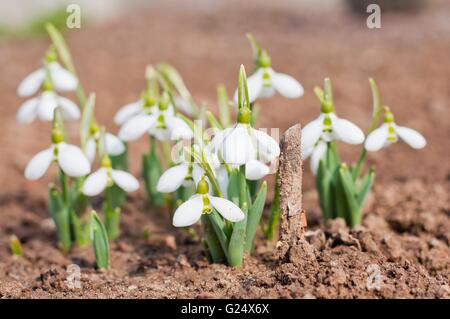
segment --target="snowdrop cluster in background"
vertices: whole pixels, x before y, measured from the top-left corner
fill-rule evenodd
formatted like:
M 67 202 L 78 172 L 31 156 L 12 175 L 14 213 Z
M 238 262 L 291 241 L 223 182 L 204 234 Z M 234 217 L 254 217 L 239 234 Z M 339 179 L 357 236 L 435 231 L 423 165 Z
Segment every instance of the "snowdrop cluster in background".
M 31 123 L 37 118 L 43 121 L 52 121 L 56 107 L 60 106 L 64 117 L 68 120 L 76 120 L 80 118 L 80 112 L 78 106 L 69 99 L 59 96 L 56 91 L 61 92 L 67 92 L 74 91 L 77 87 L 78 83 L 77 79 L 74 75 L 64 68 L 56 61 L 57 57 L 54 48 L 50 48 L 46 55 L 44 62 L 44 66 L 28 75 L 20 84 L 17 91 L 18 95 L 22 97 L 29 97 L 40 91 L 39 96 L 30 99 L 23 103 L 19 109 L 17 115 L 17 121 L 21 123 Z
M 415 130 L 395 125 L 393 115 L 388 107 L 381 108 L 379 92 L 373 79 L 369 79 L 373 97 L 373 111 L 371 124 L 366 140 L 362 131 L 350 121 L 338 118 L 335 114 L 331 83 L 330 79 L 325 79 L 324 91 L 316 86 L 315 92 L 321 104 L 321 113 L 318 118 L 305 126 L 302 131 L 302 150 L 303 158 L 310 158 L 311 171 L 316 175 L 316 187 L 318 191 L 320 205 L 325 219 L 341 217 L 352 227 L 362 223 L 362 212 L 365 200 L 372 187 L 375 176 L 374 168 L 370 168 L 362 177 L 361 171 L 365 161 L 367 151 L 376 151 L 395 142 L 400 138 L 415 149 L 423 148 L 426 144 L 425 138 Z M 350 144 L 364 144 L 357 162 L 350 166 L 340 161 L 336 144 L 338 140 Z M 384 110 L 384 120 L 380 128 L 376 127 Z

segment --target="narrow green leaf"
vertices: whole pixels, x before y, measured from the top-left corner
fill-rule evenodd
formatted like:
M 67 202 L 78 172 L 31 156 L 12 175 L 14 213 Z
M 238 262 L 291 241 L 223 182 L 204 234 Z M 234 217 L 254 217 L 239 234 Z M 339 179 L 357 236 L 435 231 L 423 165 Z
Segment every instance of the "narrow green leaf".
M 375 172 L 373 168 L 371 168 L 362 179 L 359 186 L 358 195 L 358 201 L 360 206 L 363 207 L 367 195 L 371 189 L 375 178 Z
M 58 235 L 58 238 L 64 252 L 70 251 L 72 243 L 70 225 L 70 221 L 69 210 L 64 204 L 62 196 L 56 189 L 54 185 L 49 186 L 49 208 L 50 214 L 55 224 Z
M 86 144 L 90 134 L 90 130 L 91 124 L 94 119 L 94 115 L 95 101 L 96 96 L 94 93 L 90 93 L 88 97 L 84 107 L 82 111 L 82 115 L 80 125 L 80 141 L 82 149 L 85 150 Z
M 219 109 L 219 116 L 220 122 L 222 127 L 227 127 L 229 126 L 231 121 L 230 116 L 230 112 L 229 101 L 227 93 L 224 85 L 219 85 L 217 88 L 218 103 Z
M 248 208 L 247 203 L 244 202 L 241 208 L 245 215 L 244 219 L 238 222 L 234 223 L 233 227 L 233 231 L 230 240 L 228 251 L 228 262 L 230 266 L 234 267 L 238 267 L 242 265 L 245 239 L 246 235 L 246 229 L 248 212 Z
M 61 60 L 61 61 L 66 68 L 73 73 L 75 73 L 75 71 L 71 55 L 67 45 L 62 35 L 58 29 L 53 25 L 53 24 L 49 23 L 46 25 L 46 29 L 56 49 Z
M 201 219 L 204 226 L 204 236 L 206 244 L 209 254 L 211 258 L 213 263 L 220 263 L 225 262 L 226 258 L 220 242 L 215 232 L 209 216 L 205 215 L 202 215 Z
M 96 260 L 97 267 L 101 269 L 105 269 L 109 268 L 109 245 L 107 232 L 103 223 L 94 210 L 91 213 L 91 237 Z
M 212 128 L 218 129 L 221 130 L 224 128 L 222 126 L 213 114 L 209 111 L 206 112 L 206 117 L 208 121 Z
M 267 193 L 267 183 L 268 182 L 264 181 L 260 188 L 254 201 L 248 212 L 248 217 L 246 229 L 245 248 L 246 251 L 250 252 L 253 246 L 253 242 L 258 226 L 260 222 L 263 211 Z
M 340 180 L 342 184 L 342 188 L 345 194 L 346 201 L 351 214 L 349 222 L 350 227 L 353 227 L 361 222 L 361 207 L 358 201 L 355 186 L 353 183 L 353 179 L 351 175 L 346 166 L 342 166 L 339 170 L 339 174 Z

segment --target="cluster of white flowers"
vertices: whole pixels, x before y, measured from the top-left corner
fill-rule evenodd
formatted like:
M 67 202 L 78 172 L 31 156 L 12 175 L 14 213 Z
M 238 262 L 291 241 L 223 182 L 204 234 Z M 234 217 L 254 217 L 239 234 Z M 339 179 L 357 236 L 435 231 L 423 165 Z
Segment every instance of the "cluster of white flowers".
M 47 54 L 44 66 L 28 75 L 20 84 L 17 91 L 18 95 L 26 97 L 35 94 L 40 88 L 42 92 L 40 96 L 26 101 L 20 108 L 17 114 L 17 121 L 23 123 L 30 123 L 36 118 L 45 121 L 54 121 L 51 137 L 52 145 L 48 148 L 36 154 L 30 161 L 25 169 L 25 177 L 30 180 L 37 180 L 43 176 L 52 162 L 56 162 L 61 170 L 70 177 L 83 177 L 90 173 L 92 164 L 97 153 L 103 153 L 114 156 L 122 154 L 125 150 L 125 146 L 121 140 L 111 133 L 105 133 L 104 142 L 106 148 L 100 152 L 101 138 L 101 132 L 97 125 L 93 122 L 90 129 L 84 152 L 78 146 L 66 143 L 64 133 L 60 125 L 54 118 L 55 110 L 59 107 L 65 120 L 76 120 L 80 118 L 80 112 L 78 106 L 67 98 L 59 96 L 55 91 L 68 92 L 76 90 L 79 82 L 72 73 L 61 66 L 56 60 L 56 54 L 52 48 Z M 112 169 L 109 157 L 105 156 L 102 162 L 102 168 L 88 177 L 83 185 L 83 191 L 86 195 L 93 196 L 97 195 L 113 182 L 127 192 L 133 191 L 138 188 L 138 181 L 129 173 Z

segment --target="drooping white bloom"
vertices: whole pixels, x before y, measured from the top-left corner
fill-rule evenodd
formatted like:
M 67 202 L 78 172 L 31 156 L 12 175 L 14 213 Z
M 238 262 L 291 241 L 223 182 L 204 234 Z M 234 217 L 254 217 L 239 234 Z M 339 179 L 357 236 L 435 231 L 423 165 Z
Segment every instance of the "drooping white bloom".
M 245 165 L 246 178 L 250 180 L 257 180 L 267 175 L 270 171 L 269 167 L 264 163 L 270 162 L 280 155 L 280 149 L 278 143 L 270 136 L 264 132 L 253 128 L 245 121 L 237 124 L 230 128 L 218 132 L 214 137 L 209 146 L 212 152 L 215 152 L 226 163 L 232 165 Z
M 300 83 L 290 75 L 275 72 L 271 67 L 261 67 L 253 74 L 247 78 L 248 91 L 249 95 L 249 102 L 251 103 L 260 98 L 265 98 L 273 96 L 275 91 L 288 98 L 296 98 L 301 97 L 304 93 L 304 89 Z M 237 101 L 237 89 L 234 96 L 235 101 Z
M 125 150 L 125 146 L 123 142 L 116 136 L 110 133 L 105 133 L 105 151 L 108 155 L 112 156 L 116 156 L 122 154 Z M 97 151 L 98 146 L 102 145 L 101 140 L 100 142 L 101 137 L 101 133 L 97 130 L 88 138 L 86 143 L 85 150 L 86 155 L 91 163 L 94 161 Z
M 197 184 L 200 180 L 204 173 L 204 171 L 199 164 L 190 162 L 184 162 L 170 168 L 163 173 L 159 179 L 157 185 L 157 191 L 164 193 L 170 193 L 176 191 L 179 187 L 184 186 L 188 186 L 193 183 Z
M 241 209 L 234 203 L 224 198 L 209 195 L 209 186 L 205 179 L 203 179 L 198 183 L 197 193 L 188 200 L 178 207 L 173 216 L 173 225 L 176 227 L 184 227 L 192 225 L 199 220 L 202 214 L 207 214 L 211 213 L 213 208 L 226 219 L 232 222 L 237 222 L 245 218 L 245 216 Z
M 46 90 L 40 96 L 32 98 L 23 103 L 17 113 L 16 118 L 19 123 L 31 123 L 37 118 L 43 121 L 52 121 L 54 116 L 54 112 L 57 107 L 61 108 L 63 117 L 68 120 L 78 120 L 80 117 L 80 112 L 77 105 L 69 99 L 57 95 L 54 91 Z
M 147 133 L 155 137 L 160 140 L 168 140 L 189 139 L 193 138 L 193 131 L 186 122 L 172 113 L 168 110 L 161 110 L 151 113 L 139 114 L 129 119 L 124 123 L 119 132 L 119 137 L 124 141 L 132 141 L 136 140 L 144 134 Z
M 55 89 L 60 92 L 64 92 L 73 91 L 77 88 L 78 82 L 77 78 L 69 71 L 64 69 L 58 62 L 54 61 L 48 63 L 47 66 L 52 83 Z M 43 67 L 39 69 L 34 71 L 25 78 L 20 84 L 17 90 L 17 93 L 19 96 L 26 97 L 30 96 L 34 94 L 41 88 L 44 83 L 46 79 L 46 69 L 47 68 Z
M 426 139 L 417 131 L 407 127 L 399 126 L 394 122 L 394 118 L 391 112 L 388 110 L 385 116 L 384 123 L 378 128 L 373 131 L 368 135 L 364 146 L 367 151 L 377 151 L 384 147 L 386 147 L 398 141 L 399 137 L 401 139 L 414 149 L 420 149 L 426 146 Z
M 30 161 L 26 167 L 25 172 L 25 177 L 30 180 L 36 180 L 42 177 L 50 165 L 53 161 L 57 162 L 59 166 L 65 174 L 74 177 L 79 177 L 87 175 L 90 171 L 90 163 L 79 147 L 63 142 L 53 144 L 48 148 L 36 154 Z
M 122 189 L 127 192 L 133 192 L 139 188 L 139 182 L 134 176 L 129 173 L 125 171 L 113 169 L 111 166 L 111 162 L 108 156 L 105 156 L 102 161 L 102 167 L 87 177 L 83 185 L 82 191 L 85 195 L 90 196 L 95 196 L 99 194 L 107 188 L 115 184 Z

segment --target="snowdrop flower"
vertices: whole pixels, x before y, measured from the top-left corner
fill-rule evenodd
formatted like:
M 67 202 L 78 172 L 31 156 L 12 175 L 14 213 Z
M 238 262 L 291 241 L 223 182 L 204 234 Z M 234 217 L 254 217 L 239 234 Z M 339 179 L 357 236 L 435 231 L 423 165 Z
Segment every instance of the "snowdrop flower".
M 136 140 L 146 132 L 160 140 L 168 140 L 189 139 L 193 138 L 193 131 L 185 121 L 175 115 L 171 112 L 168 98 L 166 94 L 166 98 L 162 97 L 159 103 L 159 110 L 153 113 L 146 113 L 137 115 L 131 118 L 124 123 L 119 132 L 119 137 L 124 141 L 132 141 Z
M 198 184 L 197 190 L 197 194 L 194 195 L 188 200 L 178 207 L 173 216 L 173 225 L 176 227 L 184 227 L 192 225 L 199 220 L 202 214 L 210 214 L 213 208 L 217 210 L 219 214 L 223 216 L 226 219 L 232 222 L 237 222 L 244 219 L 245 215 L 239 207 L 232 202 L 226 199 L 209 195 L 209 186 L 207 181 L 203 178 Z
M 93 124 L 90 128 L 90 135 L 86 143 L 85 149 L 85 153 L 91 163 L 94 161 L 97 151 L 97 147 L 102 146 L 101 139 L 101 134 L 100 130 L 97 125 Z M 116 136 L 110 133 L 105 133 L 105 151 L 108 155 L 112 156 L 116 156 L 122 154 L 125 150 L 125 146 L 123 142 Z
M 199 164 L 191 162 L 186 161 L 172 167 L 167 170 L 163 173 L 158 181 L 157 186 L 157 191 L 164 193 L 170 193 L 176 191 L 179 187 L 184 186 L 189 186 L 193 184 L 193 183 L 197 184 L 203 175 L 204 171 Z
M 280 155 L 280 149 L 278 143 L 270 136 L 264 132 L 252 128 L 250 124 L 251 116 L 251 111 L 245 107 L 239 110 L 238 117 L 238 123 L 232 127 L 219 132 L 215 135 L 209 146 L 212 152 L 217 153 L 220 158 L 226 163 L 232 165 L 246 165 L 246 178 L 252 180 L 256 180 L 261 178 L 268 174 L 270 170 L 268 166 L 264 164 L 273 160 Z
M 82 191 L 85 195 L 90 196 L 95 196 L 99 194 L 104 191 L 106 187 L 110 187 L 115 184 L 122 189 L 127 192 L 133 192 L 139 188 L 139 182 L 134 176 L 127 172 L 120 170 L 112 169 L 111 159 L 106 155 L 105 155 L 102 160 L 101 168 L 87 177 L 83 185 Z
M 56 90 L 60 92 L 64 92 L 73 91 L 77 88 L 78 82 L 77 78 L 69 71 L 63 68 L 57 61 L 56 53 L 52 50 L 46 55 L 46 64 L 45 66 L 34 71 L 25 78 L 19 85 L 17 90 L 17 94 L 22 97 L 27 97 L 33 95 L 39 90 L 46 80 L 47 72 Z
M 52 133 L 52 144 L 49 148 L 42 151 L 35 155 L 30 161 L 26 167 L 25 172 L 25 177 L 30 180 L 36 180 L 42 177 L 50 165 L 53 161 L 57 162 L 62 171 L 66 174 L 73 177 L 79 177 L 87 175 L 90 171 L 90 163 L 79 147 L 64 142 L 64 137 L 61 131 L 58 127 L 54 127 Z
M 288 98 L 296 98 L 301 97 L 304 93 L 304 89 L 300 83 L 290 75 L 275 72 L 271 67 L 271 61 L 269 56 L 266 51 L 263 50 L 258 62 L 259 63 L 259 67 L 256 72 L 247 78 L 248 91 L 249 95 L 249 103 L 253 103 L 257 98 L 267 98 L 273 96 L 275 91 Z M 237 89 L 234 98 L 237 102 Z
M 54 116 L 54 112 L 57 107 L 61 108 L 63 117 L 68 120 L 78 120 L 80 117 L 80 112 L 77 105 L 69 99 L 57 95 L 55 91 L 53 91 L 53 86 L 49 81 L 45 81 L 43 87 L 43 91 L 40 96 L 32 98 L 23 103 L 17 113 L 16 118 L 19 123 L 31 123 L 37 118 L 43 121 L 52 121 Z
M 401 139 L 414 149 L 420 149 L 426 146 L 426 141 L 424 137 L 418 132 L 410 128 L 399 126 L 394 122 L 394 115 L 390 112 L 389 108 L 386 108 L 386 112 L 384 118 L 384 123 L 378 128 L 373 131 L 368 135 L 364 146 L 367 151 L 377 151 L 384 147 L 386 147 L 398 141 L 399 137 Z
M 347 120 L 337 117 L 334 112 L 334 108 L 331 103 L 327 101 L 322 101 L 322 110 L 320 116 L 305 126 L 302 130 L 302 156 L 304 160 L 310 156 L 313 157 L 311 161 L 311 168 L 313 172 L 316 172 L 320 161 L 326 153 L 326 142 L 330 142 L 334 140 L 339 140 L 349 144 L 361 144 L 364 140 L 364 134 L 358 126 Z
M 125 105 L 119 109 L 114 118 L 114 122 L 118 125 L 122 125 L 128 120 L 137 115 L 141 114 L 145 114 L 152 110 L 157 109 L 157 104 L 155 98 L 149 94 L 145 92 L 143 92 L 140 100 Z M 168 110 L 173 114 L 173 108 L 171 105 Z

